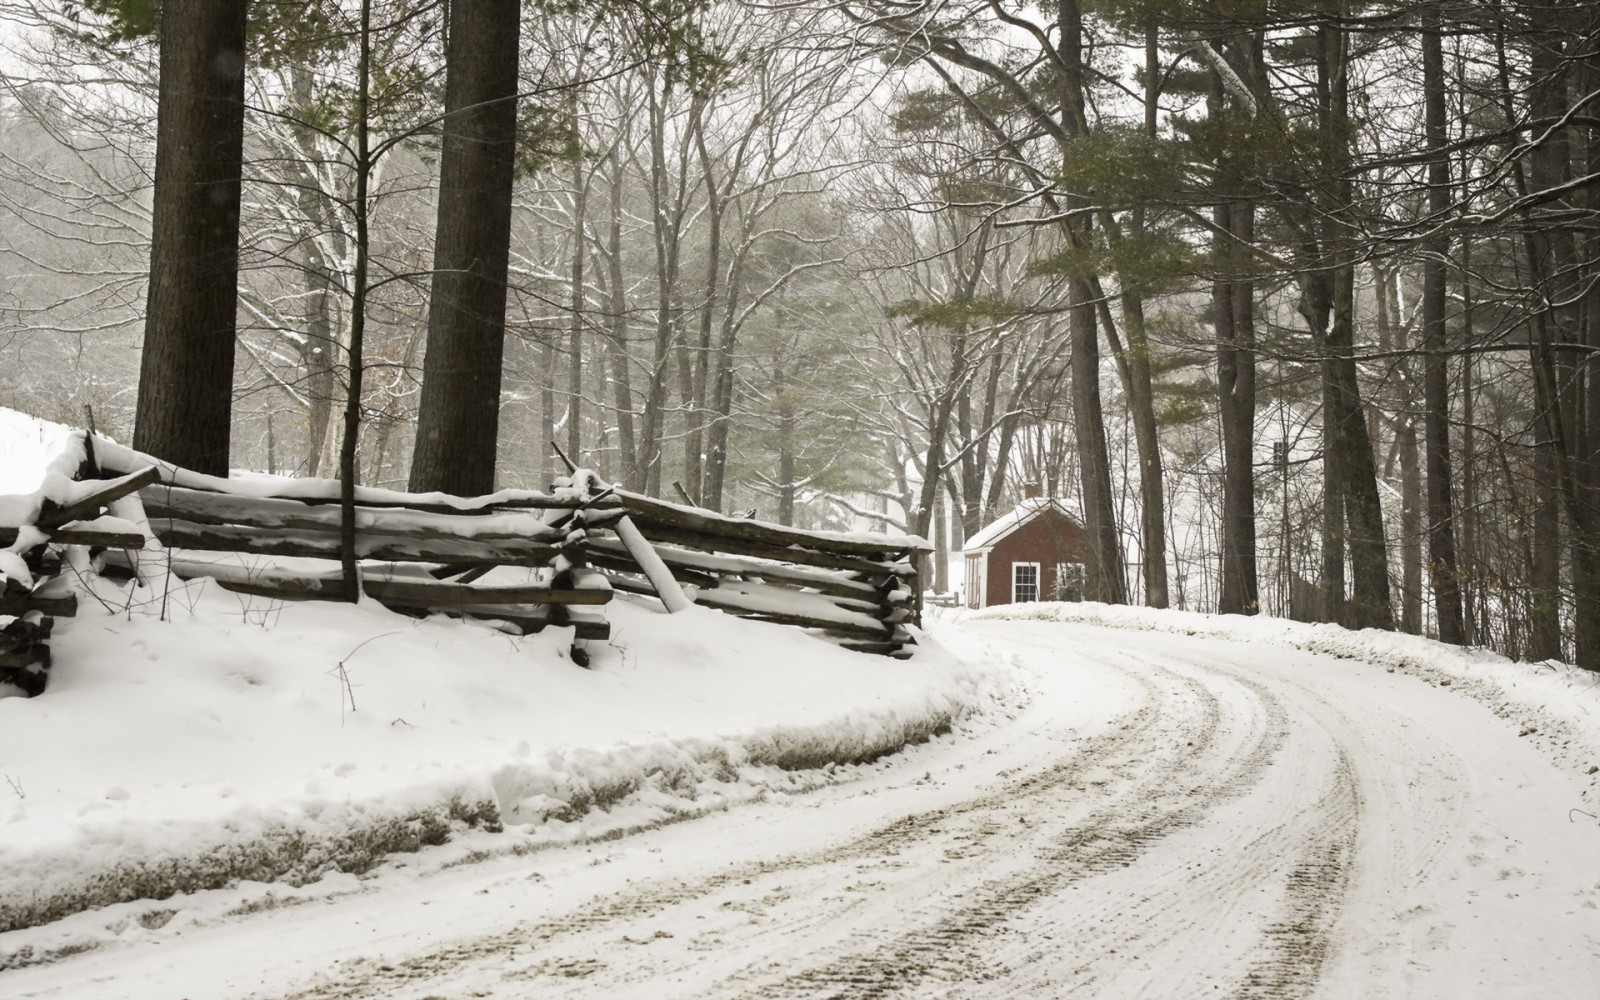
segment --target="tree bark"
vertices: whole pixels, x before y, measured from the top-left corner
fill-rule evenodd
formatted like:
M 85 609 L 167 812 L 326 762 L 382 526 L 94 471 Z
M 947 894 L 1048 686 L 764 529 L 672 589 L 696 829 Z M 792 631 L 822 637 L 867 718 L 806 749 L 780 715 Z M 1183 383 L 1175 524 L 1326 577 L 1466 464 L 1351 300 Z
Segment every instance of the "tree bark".
M 149 288 L 133 447 L 192 470 L 222 477 L 228 474 L 236 323 L 247 0 L 167 0 L 161 17 L 160 76 Z
M 413 491 L 443 491 L 467 495 L 493 492 L 495 482 L 516 130 L 520 4 L 515 0 L 476 0 L 451 4 L 447 55 L 447 77 L 433 284 L 410 485 Z
M 1071 345 L 1071 390 L 1076 448 L 1080 466 L 1081 500 L 1092 558 L 1086 569 L 1086 596 L 1098 601 L 1118 604 L 1127 602 L 1127 585 L 1122 550 L 1115 517 L 1100 391 L 1100 358 L 1095 299 L 1086 263 L 1078 262 L 1069 280 L 1069 334 Z M 1086 129 L 1084 96 L 1082 11 L 1077 0 L 1063 0 L 1059 7 L 1060 49 L 1059 87 L 1063 132 L 1081 135 Z M 1071 215 L 1065 229 L 1070 249 L 1085 252 L 1091 244 L 1087 196 L 1072 193 L 1063 202 Z
M 1229 153 L 1215 165 L 1219 199 L 1214 208 L 1213 266 L 1219 271 L 1213 282 L 1213 318 L 1217 347 L 1217 388 L 1223 459 L 1222 566 L 1218 611 L 1224 614 L 1256 614 L 1259 610 L 1254 498 L 1255 340 L 1253 282 L 1247 277 L 1248 255 L 1244 251 L 1254 240 L 1254 205 L 1236 196 L 1241 181 L 1235 156 Z M 1225 95 L 1219 75 L 1214 72 L 1210 104 L 1213 114 L 1223 113 Z
M 1449 339 L 1446 326 L 1447 268 L 1451 242 L 1444 221 L 1452 199 L 1446 127 L 1446 101 L 1439 6 L 1430 5 L 1421 10 L 1426 144 L 1428 151 L 1428 208 L 1430 224 L 1436 234 L 1429 239 L 1423 261 L 1422 322 L 1424 413 L 1424 436 L 1426 443 L 1428 578 L 1433 593 L 1439 640 L 1455 645 L 1465 642 L 1459 570 L 1455 542 L 1455 521 L 1450 434 L 1450 405 L 1448 359 Z

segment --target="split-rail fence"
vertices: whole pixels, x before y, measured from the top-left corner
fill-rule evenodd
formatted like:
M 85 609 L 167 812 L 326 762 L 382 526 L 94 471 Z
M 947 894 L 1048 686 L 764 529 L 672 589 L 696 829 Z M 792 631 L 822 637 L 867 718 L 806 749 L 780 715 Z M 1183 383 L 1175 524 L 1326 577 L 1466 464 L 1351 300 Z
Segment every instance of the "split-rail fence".
M 808 629 L 849 649 L 904 657 L 920 618 L 917 566 L 931 546 L 917 537 L 801 530 L 653 499 L 607 485 L 591 472 L 576 469 L 547 492 L 508 490 L 480 498 L 359 488 L 347 513 L 336 481 L 259 476 L 222 479 L 175 467 L 80 431 L 67 451 L 73 481 L 48 480 L 35 503 L 0 505 L 0 515 L 20 509 L 29 513 L 0 526 L 0 681 L 37 695 L 46 684 L 53 619 L 76 614 L 76 595 L 62 572 L 62 546 L 89 546 L 98 572 L 147 579 L 155 574 L 209 579 L 230 592 L 286 600 L 349 600 L 353 585 L 365 596 L 409 615 L 444 613 L 487 620 L 522 635 L 552 626 L 573 628 L 573 659 L 587 663 L 586 641 L 610 638 L 606 607 L 617 591 L 650 595 L 672 611 L 694 603 L 731 614 Z M 346 525 L 353 525 L 357 580 L 348 580 L 340 563 Z

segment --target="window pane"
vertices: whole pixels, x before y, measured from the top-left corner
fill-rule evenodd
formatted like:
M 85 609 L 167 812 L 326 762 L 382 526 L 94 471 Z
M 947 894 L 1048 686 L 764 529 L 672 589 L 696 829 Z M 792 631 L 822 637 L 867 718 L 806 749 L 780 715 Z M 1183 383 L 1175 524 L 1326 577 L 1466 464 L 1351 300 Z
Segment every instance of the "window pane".
M 1030 602 L 1038 600 L 1039 568 L 1037 564 L 1031 563 L 1013 563 L 1013 602 Z

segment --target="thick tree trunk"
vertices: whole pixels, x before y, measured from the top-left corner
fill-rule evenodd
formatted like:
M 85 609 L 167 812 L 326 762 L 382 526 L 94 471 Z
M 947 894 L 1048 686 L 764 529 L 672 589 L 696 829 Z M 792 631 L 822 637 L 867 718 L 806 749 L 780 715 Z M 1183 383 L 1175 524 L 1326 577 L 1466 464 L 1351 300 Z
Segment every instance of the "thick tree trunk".
M 1579 381 L 1584 388 L 1582 427 L 1577 450 L 1577 501 L 1585 530 L 1575 555 L 1574 663 L 1589 670 L 1600 670 L 1600 233 L 1590 232 L 1584 250 L 1586 294 L 1582 306 L 1582 338 L 1590 349 L 1583 362 Z M 1584 131 L 1586 172 L 1592 176 L 1600 172 L 1600 135 L 1591 127 Z M 1593 93 L 1600 85 L 1600 55 L 1592 50 L 1583 66 L 1584 93 Z M 1587 190 L 1587 208 L 1592 217 L 1600 217 L 1600 187 L 1590 185 Z
M 1119 604 L 1127 602 L 1127 586 L 1122 550 L 1115 517 L 1100 391 L 1100 358 L 1095 294 L 1085 265 L 1078 264 L 1069 280 L 1069 334 L 1071 346 L 1071 392 L 1076 451 L 1080 467 L 1080 493 L 1091 560 L 1086 569 L 1086 596 L 1093 600 Z M 1059 9 L 1060 49 L 1059 88 L 1063 131 L 1074 136 L 1086 132 L 1082 51 L 1083 43 L 1082 11 L 1078 0 L 1062 0 Z M 1064 199 L 1064 206 L 1072 213 L 1065 229 L 1069 247 L 1081 251 L 1090 247 L 1088 197 L 1075 194 Z
M 516 0 L 477 0 L 450 5 L 446 90 L 433 282 L 410 487 L 416 491 L 440 490 L 467 495 L 492 492 L 495 484 L 517 108 L 520 5 Z
M 1531 659 L 1559 659 L 1562 654 L 1560 607 L 1562 549 L 1561 522 L 1563 452 L 1572 429 L 1562 381 L 1566 364 L 1554 344 L 1572 341 L 1576 332 L 1571 267 L 1574 251 L 1573 234 L 1562 222 L 1534 217 L 1528 237 L 1532 273 L 1542 300 L 1551 305 L 1534 317 L 1531 362 L 1535 383 L 1534 402 L 1535 475 L 1531 577 Z M 1559 40 L 1553 33 L 1534 37 L 1531 67 L 1534 84 L 1530 109 L 1538 124 L 1535 131 L 1548 134 L 1530 153 L 1530 179 L 1533 192 L 1552 190 L 1569 176 L 1570 152 L 1566 128 L 1551 125 L 1568 110 L 1566 80 Z
M 1075 276 L 1070 290 L 1071 389 L 1076 449 L 1080 467 L 1081 500 L 1090 547 L 1091 562 L 1086 568 L 1086 596 L 1093 600 L 1118 604 L 1127 602 L 1127 587 L 1121 546 L 1116 523 L 1099 383 L 1100 363 L 1095 308 L 1088 282 Z
M 224 477 L 228 474 L 236 324 L 247 0 L 167 0 L 161 18 L 160 79 L 149 288 L 133 447 L 191 470 Z
M 1390 629 L 1394 627 L 1388 572 L 1387 548 L 1370 431 L 1361 399 L 1354 356 L 1354 264 L 1342 263 L 1333 272 L 1333 316 L 1330 331 L 1330 351 L 1334 358 L 1334 391 L 1337 427 L 1335 445 L 1340 453 L 1339 464 L 1345 476 L 1344 499 L 1352 588 L 1347 614 L 1349 627 Z
M 1339 391 L 1330 329 L 1332 324 L 1332 291 L 1326 275 L 1314 273 L 1301 276 L 1299 310 L 1311 331 L 1314 345 L 1321 353 L 1322 469 L 1322 531 L 1316 616 L 1320 621 L 1345 623 L 1346 584 L 1344 491 L 1347 476 L 1343 462 L 1343 450 L 1339 445 Z

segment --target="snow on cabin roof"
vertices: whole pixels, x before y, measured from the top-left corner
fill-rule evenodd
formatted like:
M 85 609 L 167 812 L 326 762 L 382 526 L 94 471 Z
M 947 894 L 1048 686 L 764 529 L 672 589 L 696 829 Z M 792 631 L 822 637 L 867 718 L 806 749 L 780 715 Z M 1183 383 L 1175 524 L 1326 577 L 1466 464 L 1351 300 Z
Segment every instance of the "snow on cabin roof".
M 1050 498 L 1026 498 L 1014 510 L 1002 516 L 983 528 L 966 541 L 963 551 L 969 552 L 990 547 L 1001 539 L 1048 509 L 1052 509 L 1065 516 L 1076 520 L 1071 512 L 1061 501 Z

